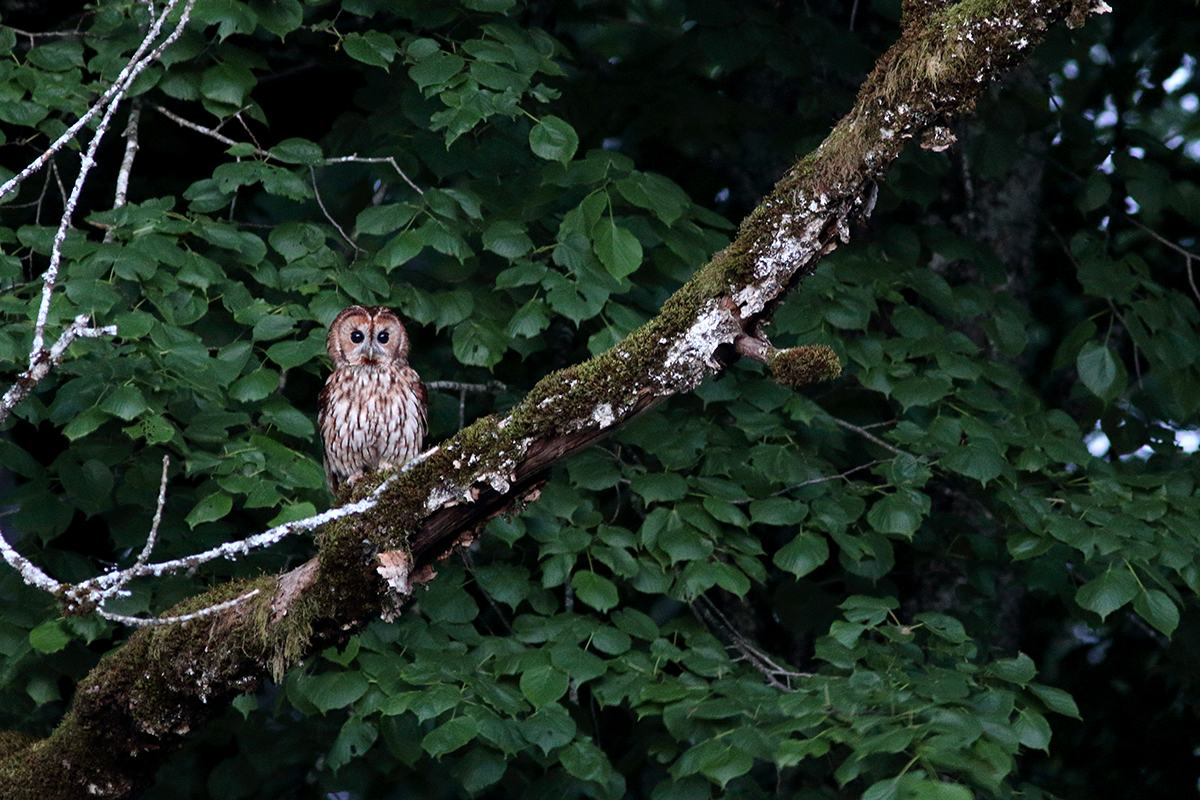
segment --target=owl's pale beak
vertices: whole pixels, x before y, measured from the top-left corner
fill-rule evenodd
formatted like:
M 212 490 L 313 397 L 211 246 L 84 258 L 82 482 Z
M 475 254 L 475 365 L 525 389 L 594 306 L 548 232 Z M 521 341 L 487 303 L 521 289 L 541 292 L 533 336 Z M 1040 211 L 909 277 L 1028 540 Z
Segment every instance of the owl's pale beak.
M 385 360 L 386 354 L 384 347 L 372 338 L 368 343 L 362 358 L 363 362 L 368 364 L 375 365 L 381 363 Z

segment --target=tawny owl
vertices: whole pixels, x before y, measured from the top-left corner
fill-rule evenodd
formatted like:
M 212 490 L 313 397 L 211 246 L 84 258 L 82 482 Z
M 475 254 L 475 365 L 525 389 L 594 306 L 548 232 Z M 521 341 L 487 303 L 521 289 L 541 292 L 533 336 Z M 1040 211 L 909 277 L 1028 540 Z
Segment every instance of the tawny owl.
M 318 417 L 325 448 L 325 470 L 331 490 L 336 494 L 340 488 L 353 482 L 364 474 L 401 465 L 419 453 L 426 430 L 427 393 L 418 375 L 408 364 L 409 341 L 406 332 L 397 315 L 388 308 L 354 306 L 344 309 L 334 320 L 327 335 L 327 349 L 335 367 L 320 395 Z

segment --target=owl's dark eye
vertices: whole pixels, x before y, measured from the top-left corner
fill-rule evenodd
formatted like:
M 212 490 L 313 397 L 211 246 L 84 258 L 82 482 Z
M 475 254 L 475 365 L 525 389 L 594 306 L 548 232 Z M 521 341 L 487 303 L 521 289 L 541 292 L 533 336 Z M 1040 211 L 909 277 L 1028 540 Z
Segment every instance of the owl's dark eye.
M 387 344 L 390 337 L 388 331 L 382 331 L 377 334 L 377 339 L 380 344 Z
M 364 341 L 365 337 L 364 333 L 360 330 L 355 330 L 351 333 L 350 338 L 353 343 L 358 344 Z

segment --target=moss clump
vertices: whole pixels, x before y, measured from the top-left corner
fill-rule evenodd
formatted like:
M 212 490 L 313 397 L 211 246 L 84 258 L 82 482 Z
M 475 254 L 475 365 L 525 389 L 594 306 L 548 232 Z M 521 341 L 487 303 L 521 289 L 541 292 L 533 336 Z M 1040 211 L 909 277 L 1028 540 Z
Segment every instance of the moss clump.
M 813 383 L 838 377 L 841 372 L 841 364 L 836 354 L 829 346 L 804 346 L 781 350 L 774 354 L 769 364 L 771 374 L 778 383 L 794 390 Z

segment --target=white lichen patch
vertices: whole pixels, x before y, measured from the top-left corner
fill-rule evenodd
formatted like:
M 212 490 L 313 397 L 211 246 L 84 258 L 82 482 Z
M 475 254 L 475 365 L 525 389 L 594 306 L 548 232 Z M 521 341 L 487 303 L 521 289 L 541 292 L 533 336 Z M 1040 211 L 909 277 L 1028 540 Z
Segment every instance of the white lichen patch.
M 741 329 L 728 310 L 724 308 L 715 300 L 708 300 L 695 321 L 671 346 L 664 361 L 662 374 L 656 377 L 662 394 L 690 390 L 700 383 L 709 372 L 717 370 L 718 366 L 713 357 L 718 345 L 732 342 Z
M 828 220 L 826 215 L 805 217 L 802 225 L 797 225 L 798 218 L 784 214 L 774 232 L 771 241 L 754 255 L 753 273 L 756 280 L 734 294 L 733 299 L 743 318 L 761 311 L 769 301 L 778 296 L 797 269 L 809 261 L 820 250 L 819 239 L 821 231 Z M 812 205 L 817 207 L 818 201 L 814 198 Z M 821 203 L 828 200 L 822 194 Z
M 601 429 L 611 426 L 616 420 L 616 418 L 611 405 L 607 403 L 603 403 L 594 408 L 592 414 L 592 420 Z

